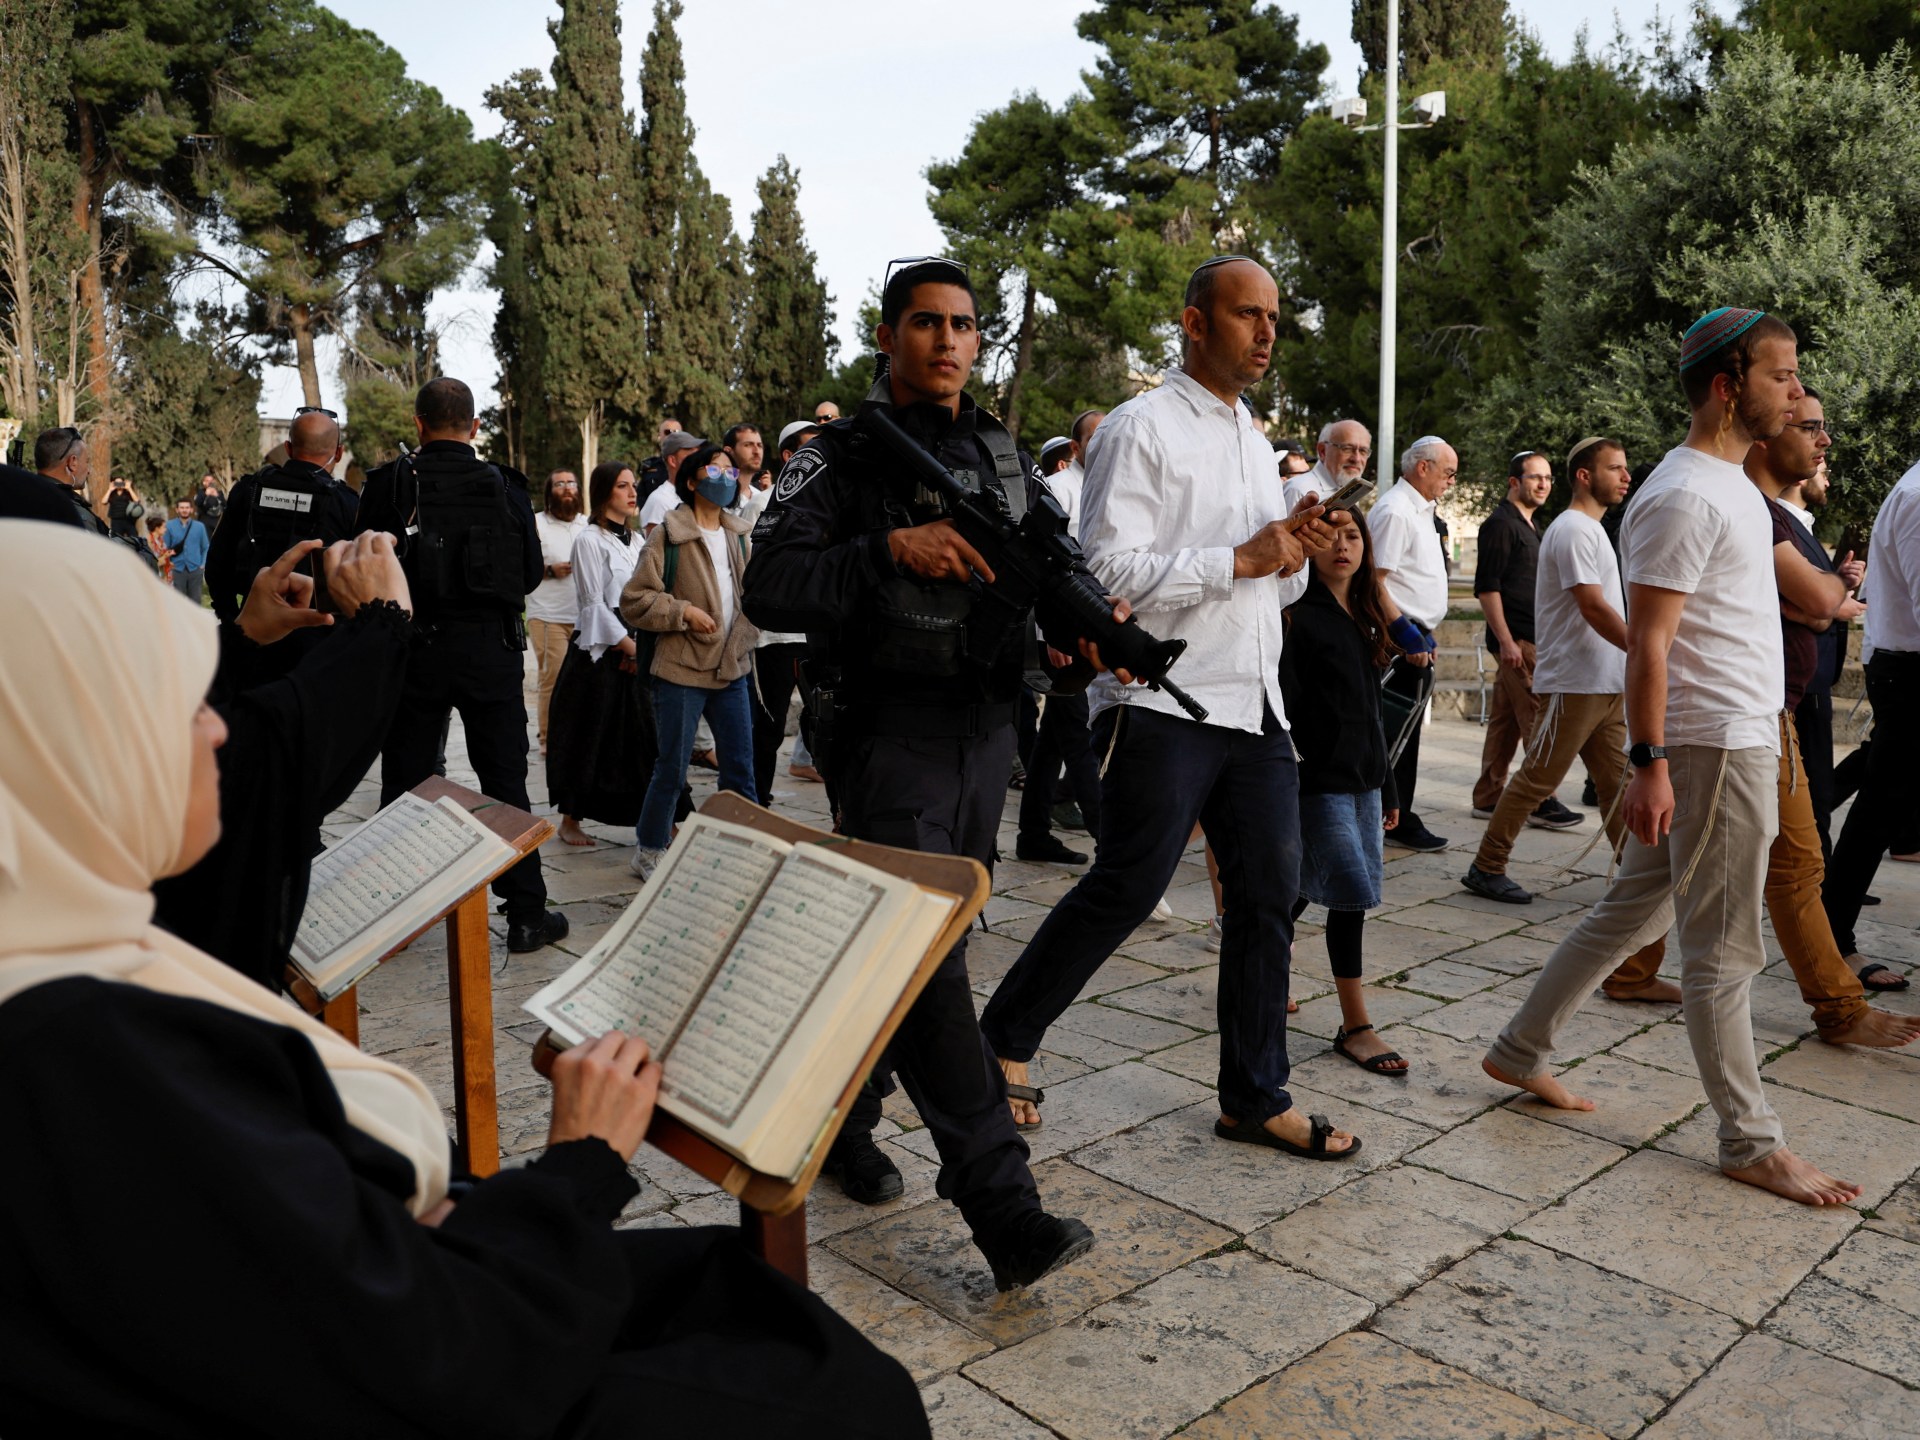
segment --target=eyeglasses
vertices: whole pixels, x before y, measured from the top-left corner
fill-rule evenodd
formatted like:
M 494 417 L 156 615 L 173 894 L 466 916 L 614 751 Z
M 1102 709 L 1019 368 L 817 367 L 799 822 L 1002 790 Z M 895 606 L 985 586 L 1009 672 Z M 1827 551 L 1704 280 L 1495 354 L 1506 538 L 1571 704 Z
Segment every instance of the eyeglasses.
M 71 425 L 62 425 L 52 433 L 67 436 L 67 447 L 52 459 L 56 466 L 87 442 L 87 438 Z
M 1820 434 L 1826 434 L 1832 439 L 1835 435 L 1824 419 L 1810 419 L 1788 423 L 1786 428 L 1795 428 L 1811 435 Z
M 714 480 L 725 479 L 737 480 L 739 472 L 736 468 L 710 465 L 703 472 L 705 478 Z
M 315 406 L 303 406 L 296 408 L 294 414 L 296 418 L 309 414 L 316 413 L 324 415 L 330 419 L 338 419 L 337 411 L 317 405 Z
M 928 255 L 895 258 L 888 262 L 883 282 L 883 290 L 892 283 L 896 273 L 923 265 L 942 266 L 958 272 L 962 277 L 970 279 L 970 273 L 966 265 L 949 257 Z
M 1371 452 L 1370 445 L 1362 444 L 1342 444 L 1328 441 L 1328 449 L 1339 454 L 1350 454 L 1360 458 L 1367 458 Z

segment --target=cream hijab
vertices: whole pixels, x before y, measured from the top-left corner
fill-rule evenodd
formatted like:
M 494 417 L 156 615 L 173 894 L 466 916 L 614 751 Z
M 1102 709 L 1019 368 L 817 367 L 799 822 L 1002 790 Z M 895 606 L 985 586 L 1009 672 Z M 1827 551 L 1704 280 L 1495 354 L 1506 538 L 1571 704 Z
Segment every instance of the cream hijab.
M 336 1086 L 350 1124 L 410 1159 L 417 1180 L 408 1208 L 419 1216 L 446 1195 L 450 1153 L 441 1110 L 422 1082 L 405 1070 L 364 1054 L 281 998 L 152 924 L 151 884 L 174 867 L 180 853 L 189 800 L 193 720 L 213 676 L 217 652 L 215 618 L 157 583 L 127 550 L 73 527 L 26 521 L 0 521 L 0 847 L 0 1005 L 30 987 L 60 978 L 88 976 L 195 999 L 292 1028 L 307 1036 Z

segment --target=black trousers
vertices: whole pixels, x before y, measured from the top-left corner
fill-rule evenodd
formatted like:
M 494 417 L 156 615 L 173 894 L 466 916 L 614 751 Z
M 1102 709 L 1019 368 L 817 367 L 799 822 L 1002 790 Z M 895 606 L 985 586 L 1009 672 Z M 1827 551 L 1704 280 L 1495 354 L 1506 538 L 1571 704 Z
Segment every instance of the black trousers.
M 1793 713 L 1800 754 L 1824 861 L 1830 862 L 1832 851 L 1830 831 L 1831 813 L 1836 806 L 1832 732 L 1832 697 L 1829 690 L 1805 694 Z
M 1416 720 L 1400 757 L 1393 770 L 1400 811 L 1399 825 L 1412 830 L 1422 822 L 1414 807 L 1422 725 Z M 1420 670 L 1403 662 L 1392 669 L 1382 687 L 1408 699 L 1417 698 L 1420 692 Z
M 527 716 L 522 691 L 523 651 L 508 640 L 518 634 L 510 620 L 440 622 L 433 635 L 415 634 L 404 688 L 381 755 L 381 802 L 384 806 L 434 773 L 450 711 L 458 710 L 466 733 L 469 757 L 484 795 L 513 806 L 527 808 Z M 536 920 L 545 907 L 546 893 L 537 850 L 528 855 L 493 882 L 492 891 L 504 903 L 510 924 Z
M 986 1244 L 1019 1213 L 1040 1208 L 1025 1142 L 1013 1126 L 1002 1072 L 979 1031 L 966 964 L 964 938 L 947 956 L 897 1031 L 881 1067 L 896 1072 L 933 1137 L 941 1161 L 936 1193 L 957 1205 L 977 1241 Z M 1003 725 L 982 736 L 967 738 L 850 737 L 841 748 L 834 770 L 844 832 L 852 837 L 927 853 L 966 855 L 990 867 L 1015 746 L 1012 725 Z M 870 1132 L 879 1115 L 879 1092 L 870 1085 L 855 1105 L 842 1134 Z
M 1023 838 L 1038 839 L 1050 834 L 1055 782 L 1064 769 L 1070 791 L 1097 845 L 1100 808 L 1099 758 L 1093 751 L 1088 729 L 1088 702 L 1085 695 L 1049 695 L 1041 712 L 1036 737 L 1027 762 L 1027 779 L 1019 807 L 1019 833 Z
M 815 1296 L 749 1254 L 732 1226 L 681 1231 L 643 1230 L 617 1234 L 637 1298 L 598 1380 L 552 1433 L 552 1440 L 625 1440 L 639 1436 L 701 1436 L 705 1440 L 828 1440 L 917 1440 L 930 1434 L 919 1394 L 906 1370 Z
M 1884 854 L 1904 836 L 1920 803 L 1920 749 L 1912 741 L 1920 731 L 1920 655 L 1880 652 L 1866 666 L 1867 695 L 1873 709 L 1876 741 L 1871 747 L 1865 773 L 1826 872 L 1822 896 L 1829 924 L 1841 952 L 1850 956 L 1858 950 L 1854 931 L 1861 905 Z
M 754 694 L 753 722 L 754 776 L 761 803 L 770 807 L 779 748 L 785 736 L 785 725 L 798 679 L 798 666 L 806 653 L 805 643 L 784 643 L 758 648 L 753 654 Z

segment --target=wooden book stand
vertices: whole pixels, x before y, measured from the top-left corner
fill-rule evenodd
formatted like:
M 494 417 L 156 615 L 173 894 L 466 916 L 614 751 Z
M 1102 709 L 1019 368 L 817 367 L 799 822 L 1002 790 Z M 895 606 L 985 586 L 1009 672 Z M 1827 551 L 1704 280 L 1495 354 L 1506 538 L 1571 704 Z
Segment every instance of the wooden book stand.
M 447 925 L 456 1117 L 456 1155 L 461 1166 L 476 1176 L 492 1175 L 500 1168 L 487 889 L 492 881 L 555 833 L 554 823 L 436 776 L 413 788 L 412 794 L 431 803 L 450 797 L 515 849 L 513 857 L 454 905 L 430 917 L 380 962 L 391 959 L 442 919 Z M 358 1046 L 357 987 L 351 987 L 326 1003 L 294 966 L 287 966 L 287 986 L 302 1005 L 342 1036 Z
M 739 1199 L 743 1236 L 753 1252 L 803 1286 L 807 1283 L 806 1198 L 857 1092 L 881 1057 L 899 1025 L 936 970 L 985 905 L 989 892 L 989 875 L 979 863 L 964 857 L 918 853 L 852 840 L 788 819 L 725 791 L 703 803 L 700 812 L 715 819 L 755 828 L 791 843 L 816 843 L 841 849 L 852 858 L 958 899 L 949 921 L 922 958 L 880 1030 L 869 1041 L 801 1174 L 793 1180 L 759 1173 L 662 1110 L 656 1109 L 646 1141 Z M 544 1035 L 534 1050 L 534 1066 L 545 1075 L 556 1052 Z

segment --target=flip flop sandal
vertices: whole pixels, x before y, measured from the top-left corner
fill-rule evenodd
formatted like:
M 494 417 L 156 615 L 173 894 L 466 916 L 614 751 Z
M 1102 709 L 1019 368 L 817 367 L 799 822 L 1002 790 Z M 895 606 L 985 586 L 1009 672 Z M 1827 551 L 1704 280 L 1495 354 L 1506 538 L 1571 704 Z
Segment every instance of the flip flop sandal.
M 1266 1145 L 1297 1157 L 1319 1161 L 1345 1161 L 1362 1149 L 1361 1137 L 1354 1135 L 1350 1146 L 1340 1151 L 1329 1151 L 1326 1144 L 1334 1129 L 1327 1117 L 1316 1114 L 1310 1116 L 1310 1144 L 1303 1147 L 1274 1134 L 1259 1124 L 1230 1124 L 1223 1119 L 1216 1119 L 1214 1131 L 1217 1137 L 1242 1143 Z
M 1910 988 L 1911 983 L 1908 977 L 1900 974 L 1881 962 L 1872 962 L 1859 971 L 1857 977 L 1866 988 L 1879 991 L 1902 991 Z M 1875 979 L 1878 975 L 1891 978 Z
M 1037 1107 L 1044 1101 L 1044 1090 L 1036 1087 L 1008 1082 L 1006 1086 L 1007 1099 L 1027 1101 Z M 1015 1121 L 1015 1130 L 1023 1133 L 1035 1132 L 1042 1127 L 1043 1121 L 1037 1119 L 1030 1122 Z
M 1410 1073 L 1410 1067 L 1398 1053 L 1391 1051 L 1364 1059 L 1355 1055 L 1345 1047 L 1345 1041 L 1360 1033 L 1375 1029 L 1370 1023 L 1349 1029 L 1341 1028 L 1331 1046 L 1334 1051 L 1358 1066 L 1372 1073 L 1389 1077 L 1403 1078 Z M 1390 1068 L 1395 1062 L 1401 1062 L 1402 1069 Z

